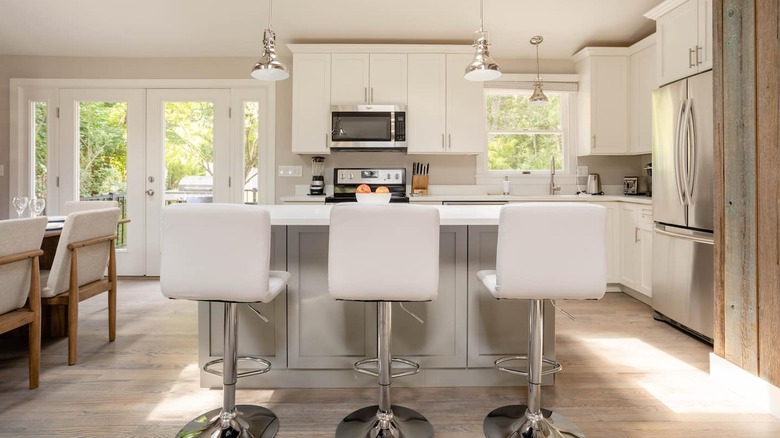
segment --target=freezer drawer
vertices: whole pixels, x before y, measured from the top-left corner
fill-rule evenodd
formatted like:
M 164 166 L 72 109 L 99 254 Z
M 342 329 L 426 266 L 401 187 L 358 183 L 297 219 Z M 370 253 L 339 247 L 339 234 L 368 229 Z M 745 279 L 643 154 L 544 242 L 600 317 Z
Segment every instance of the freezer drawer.
M 713 280 L 713 253 L 712 234 L 656 224 L 653 239 L 652 308 L 674 322 L 707 337 L 711 340 L 713 336 L 713 303 L 714 299 Z

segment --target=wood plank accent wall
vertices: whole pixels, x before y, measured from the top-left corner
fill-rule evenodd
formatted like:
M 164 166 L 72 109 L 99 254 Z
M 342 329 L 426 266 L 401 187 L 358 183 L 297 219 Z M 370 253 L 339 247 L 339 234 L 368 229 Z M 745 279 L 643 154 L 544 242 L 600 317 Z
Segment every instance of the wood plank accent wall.
M 746 370 L 761 377 L 776 386 L 780 386 L 780 343 L 774 341 L 780 331 L 780 76 L 780 10 L 777 0 L 715 0 L 713 6 L 714 31 L 715 145 L 715 353 Z
M 757 131 L 758 229 L 758 270 L 759 376 L 780 387 L 780 348 L 776 339 L 780 332 L 780 9 L 778 0 L 757 0 L 756 5 L 756 39 L 757 69 L 756 79 L 758 123 Z

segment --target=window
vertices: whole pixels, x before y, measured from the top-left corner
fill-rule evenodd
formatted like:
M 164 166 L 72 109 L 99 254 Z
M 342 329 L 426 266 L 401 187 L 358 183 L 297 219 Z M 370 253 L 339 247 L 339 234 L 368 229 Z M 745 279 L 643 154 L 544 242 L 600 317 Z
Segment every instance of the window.
M 567 146 L 568 93 L 545 91 L 550 101 L 545 105 L 531 105 L 529 99 L 532 91 L 517 89 L 485 89 L 488 139 L 487 162 L 487 170 L 505 173 L 518 172 L 549 171 L 551 159 L 555 158 L 556 170 L 566 170 Z

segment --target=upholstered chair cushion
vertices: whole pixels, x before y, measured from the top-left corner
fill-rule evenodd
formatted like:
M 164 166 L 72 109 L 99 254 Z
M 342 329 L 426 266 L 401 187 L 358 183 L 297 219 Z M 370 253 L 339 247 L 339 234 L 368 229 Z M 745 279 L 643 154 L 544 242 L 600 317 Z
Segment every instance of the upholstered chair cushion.
M 110 208 L 118 207 L 119 205 L 117 201 L 68 201 L 65 202 L 63 214 L 67 215 L 74 212 L 81 211 Z
M 47 222 L 46 216 L 28 219 L 13 219 L 0 221 L 0 257 L 12 255 L 40 249 Z M 0 314 L 24 307 L 29 294 L 32 264 L 31 258 L 0 266 Z
M 164 207 L 162 215 L 161 273 L 160 280 L 162 292 L 166 297 L 208 301 L 245 302 L 270 302 L 284 289 L 290 274 L 282 271 L 270 271 L 271 225 L 269 212 L 261 207 L 236 204 L 175 204 Z
M 50 272 L 41 270 L 41 283 L 46 285 L 42 290 L 42 297 L 52 297 L 68 290 L 69 286 L 71 253 L 66 246 L 72 243 L 79 242 L 115 234 L 120 212 L 118 207 L 113 208 L 79 211 L 68 214 L 65 221 Z M 110 246 L 115 242 L 107 242 L 78 249 L 78 273 L 79 287 L 103 278 L 109 258 Z
M 337 204 L 332 208 L 330 218 L 328 268 L 328 286 L 330 294 L 334 299 L 373 301 L 427 301 L 436 298 L 438 291 L 439 267 L 439 211 L 435 207 L 400 204 L 379 205 Z
M 506 205 L 500 210 L 496 270 L 478 272 L 478 277 L 496 298 L 525 299 L 595 299 L 603 297 L 606 287 L 606 237 L 607 211 L 605 207 L 586 203 L 529 203 Z

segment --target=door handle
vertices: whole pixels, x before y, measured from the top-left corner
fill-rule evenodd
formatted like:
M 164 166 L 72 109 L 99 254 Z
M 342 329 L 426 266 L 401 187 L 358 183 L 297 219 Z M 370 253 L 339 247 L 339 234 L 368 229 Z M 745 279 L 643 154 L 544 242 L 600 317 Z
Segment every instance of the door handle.
M 369 103 L 373 103 L 373 87 L 371 87 L 370 90 Z
M 696 47 L 696 64 L 698 65 L 702 64 L 702 61 L 700 59 L 699 54 L 702 50 L 702 47 L 698 45 Z
M 448 134 L 448 149 L 451 150 L 451 134 Z
M 443 150 L 446 150 L 445 139 L 445 135 L 446 134 L 442 133 L 441 140 L 441 145 Z
M 693 56 L 696 51 L 694 48 L 690 48 L 689 51 L 689 68 L 692 68 L 696 66 L 696 65 L 693 60 Z
M 364 102 L 369 103 L 368 96 L 368 91 L 367 87 L 364 87 Z
M 683 179 L 681 173 L 681 169 L 682 167 L 680 157 L 684 132 L 685 132 L 684 127 L 685 123 L 684 118 L 687 100 L 680 101 L 680 109 L 677 118 L 677 124 L 673 146 L 673 158 L 675 181 L 675 186 L 679 201 L 681 205 L 685 205 L 684 195 L 682 190 L 683 184 Z
M 658 234 L 670 237 L 679 238 L 692 241 L 698 243 L 712 245 L 714 244 L 714 240 L 710 238 L 707 238 L 690 235 L 673 233 L 656 227 L 654 231 Z
M 697 165 L 697 139 L 695 115 L 693 103 L 693 99 L 689 99 L 688 110 L 687 124 L 689 144 L 688 145 L 688 163 L 687 172 L 688 170 L 686 189 L 689 205 L 694 206 L 695 204 L 693 188 L 694 189 Z
M 147 189 L 145 193 L 149 196 L 153 196 L 155 193 L 156 192 L 152 189 Z

